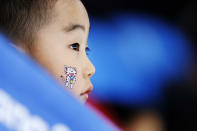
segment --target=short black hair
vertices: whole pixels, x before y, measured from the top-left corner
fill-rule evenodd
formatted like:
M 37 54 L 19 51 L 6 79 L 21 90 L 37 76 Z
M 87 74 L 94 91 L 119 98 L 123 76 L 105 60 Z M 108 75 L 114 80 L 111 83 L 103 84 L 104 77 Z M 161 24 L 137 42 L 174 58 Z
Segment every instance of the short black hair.
M 57 0 L 0 0 L 0 31 L 6 35 L 9 38 L 15 42 L 23 43 L 27 43 L 29 44 L 34 42 L 35 37 L 36 33 L 40 28 L 48 23 L 49 23 L 52 18 L 53 11 L 52 10 Z

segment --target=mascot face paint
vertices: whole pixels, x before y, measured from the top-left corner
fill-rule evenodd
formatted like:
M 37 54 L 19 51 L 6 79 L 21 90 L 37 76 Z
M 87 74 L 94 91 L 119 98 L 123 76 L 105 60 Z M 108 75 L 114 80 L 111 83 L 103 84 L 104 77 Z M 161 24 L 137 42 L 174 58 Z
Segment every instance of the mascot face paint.
M 62 79 L 66 88 L 71 88 L 71 90 L 74 86 L 76 82 L 76 79 L 77 71 L 75 67 L 64 66 L 64 69 L 65 77 L 63 76 L 61 76 Z

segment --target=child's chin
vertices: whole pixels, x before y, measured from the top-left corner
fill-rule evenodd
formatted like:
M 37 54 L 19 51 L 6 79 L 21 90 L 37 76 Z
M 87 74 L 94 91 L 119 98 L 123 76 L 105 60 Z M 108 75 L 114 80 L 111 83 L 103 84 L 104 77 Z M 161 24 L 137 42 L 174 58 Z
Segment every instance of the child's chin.
M 85 104 L 88 98 L 88 95 L 82 95 L 84 96 L 80 96 L 80 101 L 84 104 Z

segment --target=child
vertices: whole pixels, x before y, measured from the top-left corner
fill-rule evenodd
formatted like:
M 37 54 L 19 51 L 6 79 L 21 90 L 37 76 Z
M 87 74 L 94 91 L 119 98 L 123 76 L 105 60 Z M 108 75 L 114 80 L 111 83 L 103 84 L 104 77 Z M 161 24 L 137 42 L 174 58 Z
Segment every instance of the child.
M 84 101 L 88 98 L 88 94 L 92 91 L 93 87 L 91 83 L 90 79 L 95 72 L 95 68 L 89 60 L 86 54 L 87 49 L 88 51 L 87 42 L 90 25 L 88 15 L 85 8 L 80 0 L 0 0 L 0 31 L 2 32 L 15 43 L 15 46 L 22 50 L 34 59 L 52 74 L 64 87 L 78 98 L 83 101 Z

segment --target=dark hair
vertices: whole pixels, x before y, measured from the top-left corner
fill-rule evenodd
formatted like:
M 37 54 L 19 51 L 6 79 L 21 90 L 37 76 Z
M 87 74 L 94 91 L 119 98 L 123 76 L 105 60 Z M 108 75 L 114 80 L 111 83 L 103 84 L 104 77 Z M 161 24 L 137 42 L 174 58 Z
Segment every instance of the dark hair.
M 53 13 L 52 10 L 57 0 L 0 0 L 0 31 L 2 32 L 9 38 L 15 42 L 19 42 L 31 44 L 34 41 L 36 33 L 40 28 L 50 22 Z

